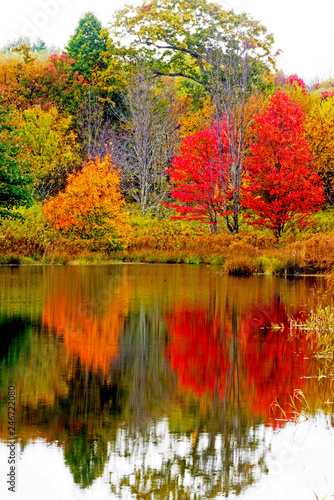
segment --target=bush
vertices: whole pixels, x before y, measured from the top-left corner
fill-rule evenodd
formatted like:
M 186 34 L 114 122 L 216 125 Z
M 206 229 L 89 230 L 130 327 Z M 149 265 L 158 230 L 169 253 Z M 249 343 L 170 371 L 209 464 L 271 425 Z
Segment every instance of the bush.
M 111 162 L 110 156 L 106 156 L 102 161 L 98 158 L 86 162 L 80 172 L 69 176 L 66 189 L 57 196 L 47 201 L 43 208 L 46 219 L 52 226 L 68 237 L 79 241 L 92 251 L 104 250 L 109 253 L 117 250 L 121 250 L 127 246 L 129 241 L 129 234 L 132 228 L 128 221 L 128 214 L 123 209 L 125 203 L 119 188 L 120 178 L 120 173 Z
M 27 209 L 20 209 L 19 212 L 25 219 L 9 219 L 1 221 L 0 247 L 3 253 L 12 252 L 22 255 L 31 255 L 40 256 L 50 249 L 58 238 L 57 232 L 50 229 L 45 220 L 41 205 L 35 205 Z
M 197 256 L 193 255 L 189 255 L 191 256 L 186 257 L 184 261 L 187 264 L 200 264 L 201 262 L 201 258 Z
M 254 272 L 259 273 L 271 274 L 275 274 L 275 271 L 280 264 L 280 262 L 276 257 L 272 256 L 263 255 L 258 257 L 257 257 L 254 262 Z
M 18 255 L 8 254 L 10 255 L 0 256 L 0 264 L 3 265 L 18 265 L 21 263 L 21 259 Z
M 333 207 L 329 207 L 326 209 L 318 212 L 312 216 L 310 224 L 306 230 L 309 233 L 322 233 L 332 231 L 334 231 L 334 211 Z
M 227 274 L 231 275 L 240 276 L 248 276 L 254 272 L 254 268 L 253 263 L 251 258 L 246 256 L 237 257 L 231 258 L 226 261 L 224 266 L 224 270 Z

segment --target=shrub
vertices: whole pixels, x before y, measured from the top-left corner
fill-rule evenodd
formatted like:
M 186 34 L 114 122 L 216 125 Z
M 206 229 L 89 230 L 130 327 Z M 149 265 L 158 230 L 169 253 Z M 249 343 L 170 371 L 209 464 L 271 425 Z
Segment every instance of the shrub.
M 252 259 L 246 256 L 236 257 L 230 258 L 225 262 L 224 269 L 226 273 L 230 275 L 243 276 L 247 276 L 253 273 L 254 269 Z
M 259 273 L 273 274 L 279 263 L 279 261 L 276 257 L 264 255 L 261 255 L 254 260 L 254 272 Z
M 9 255 L 1 256 L 0 257 L 0 264 L 5 265 L 19 265 L 21 262 L 21 258 L 17 255 L 11 254 L 7 254 Z
M 2 252 L 14 252 L 23 255 L 31 255 L 40 256 L 49 250 L 55 243 L 59 237 L 56 231 L 53 231 L 47 224 L 44 217 L 41 206 L 37 204 L 27 209 L 20 209 L 19 213 L 23 216 L 23 220 L 18 218 L 5 220 L 1 222 L 0 244 Z
M 200 264 L 201 262 L 201 258 L 195 255 L 191 255 L 187 257 L 186 257 L 184 261 L 187 264 Z
M 108 156 L 103 160 L 96 158 L 87 162 L 79 173 L 70 175 L 66 190 L 47 202 L 44 206 L 44 211 L 46 218 L 54 228 L 59 230 L 65 235 L 86 242 L 87 246 L 94 251 L 103 249 L 108 252 L 124 248 L 128 245 L 131 227 L 128 221 L 128 214 L 123 211 L 124 201 L 119 190 L 120 175 Z

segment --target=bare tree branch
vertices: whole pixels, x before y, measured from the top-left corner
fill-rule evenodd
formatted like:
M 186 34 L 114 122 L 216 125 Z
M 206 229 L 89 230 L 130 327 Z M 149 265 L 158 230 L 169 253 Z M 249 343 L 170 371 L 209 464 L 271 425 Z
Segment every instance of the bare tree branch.
M 172 96 L 165 91 L 156 89 L 154 76 L 139 66 L 135 77 L 132 82 L 124 99 L 129 113 L 120 115 L 122 127 L 114 139 L 115 147 L 113 156 L 115 163 L 121 167 L 123 174 L 123 181 L 127 192 L 133 199 L 139 203 L 143 214 L 156 211 L 161 201 L 166 197 L 169 189 L 166 174 L 166 170 L 170 165 L 174 152 L 177 136 L 178 124 L 172 109 Z

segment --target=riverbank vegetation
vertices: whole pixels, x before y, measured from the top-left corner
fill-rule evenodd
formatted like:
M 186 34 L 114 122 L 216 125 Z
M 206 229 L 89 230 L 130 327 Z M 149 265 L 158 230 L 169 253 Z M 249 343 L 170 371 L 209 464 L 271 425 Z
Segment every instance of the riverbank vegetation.
M 205 0 L 177 0 L 177 9 L 168 9 L 169 0 L 155 0 L 140 7 L 127 6 L 117 12 L 106 29 L 91 12 L 82 18 L 64 50 L 53 54 L 41 41 L 19 40 L 8 44 L 0 53 L 0 264 L 125 262 L 162 262 L 219 265 L 221 272 L 238 275 L 257 273 L 288 274 L 332 273 L 334 262 L 333 182 L 334 176 L 334 81 L 330 79 L 308 86 L 296 75 L 285 75 L 276 68 L 273 38 L 262 25 L 245 14 L 240 16 Z
M 306 230 L 282 237 L 278 243 L 269 230 L 261 230 L 255 229 L 242 222 L 239 234 L 235 235 L 223 232 L 216 235 L 209 233 L 202 223 L 195 221 L 171 220 L 167 218 L 161 220 L 140 214 L 136 207 L 127 212 L 127 224 L 132 230 L 126 234 L 127 247 L 123 249 L 100 249 L 93 246 L 95 239 L 76 237 L 73 233 L 69 236 L 61 230 L 51 228 L 46 222 L 41 204 L 25 209 L 19 209 L 24 219 L 16 218 L 3 221 L 0 239 L 1 250 L 0 260 L 2 264 L 36 263 L 53 264 L 77 264 L 117 262 L 178 263 L 219 265 L 221 272 L 238 275 L 245 275 L 254 273 L 285 274 L 331 274 L 334 264 L 334 238 L 333 223 L 334 219 L 332 210 L 322 211 L 313 216 L 312 223 Z

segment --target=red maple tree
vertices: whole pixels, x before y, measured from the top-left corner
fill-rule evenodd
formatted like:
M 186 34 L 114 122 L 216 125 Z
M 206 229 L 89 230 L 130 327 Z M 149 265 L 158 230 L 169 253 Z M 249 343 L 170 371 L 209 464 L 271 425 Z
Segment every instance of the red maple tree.
M 309 223 L 309 215 L 319 209 L 324 200 L 323 189 L 319 178 L 315 170 L 308 145 L 303 135 L 304 114 L 300 106 L 296 104 L 282 91 L 278 91 L 270 98 L 270 105 L 263 114 L 259 114 L 255 119 L 257 140 L 250 144 L 251 154 L 247 161 L 247 171 L 243 191 L 243 207 L 248 210 L 246 215 L 254 226 L 270 228 L 277 238 L 297 225 L 303 227 Z
M 182 142 L 180 155 L 175 156 L 172 167 L 168 170 L 173 188 L 171 195 L 179 203 L 170 203 L 166 205 L 174 207 L 180 215 L 172 217 L 176 219 L 197 220 L 209 223 L 213 231 L 217 234 L 219 218 L 232 212 L 227 208 L 227 201 L 231 198 L 232 190 L 229 186 L 228 175 L 229 158 L 228 153 L 228 144 L 226 134 L 222 131 L 220 139 L 215 126 L 186 137 Z M 222 157 L 220 153 L 219 140 L 224 142 L 223 147 L 226 152 Z

